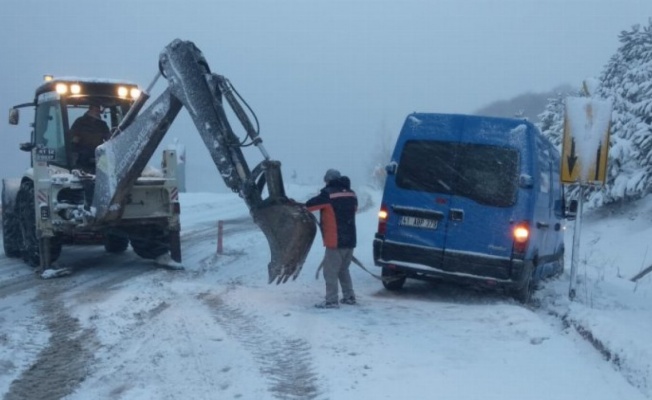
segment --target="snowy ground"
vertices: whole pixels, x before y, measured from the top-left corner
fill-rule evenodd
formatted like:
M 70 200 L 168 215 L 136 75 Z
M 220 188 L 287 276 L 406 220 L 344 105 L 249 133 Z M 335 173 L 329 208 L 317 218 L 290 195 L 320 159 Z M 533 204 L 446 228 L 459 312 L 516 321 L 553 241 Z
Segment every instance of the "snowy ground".
M 378 280 L 355 266 L 351 267 L 359 305 L 319 311 L 312 306 L 324 297 L 323 279 L 315 280 L 315 272 L 323 254 L 319 235 L 298 280 L 281 285 L 267 285 L 268 248 L 264 237 L 249 220 L 245 204 L 233 194 L 183 194 L 182 199 L 182 245 L 186 271 L 176 272 L 158 269 L 132 254 L 106 255 L 101 248 L 65 249 L 60 262 L 76 270 L 71 277 L 45 281 L 37 278 L 21 263 L 0 255 L 0 393 L 5 400 L 22 399 L 398 399 L 652 399 L 652 346 L 648 338 L 652 328 L 652 275 L 635 284 L 627 280 L 652 261 L 648 246 L 652 238 L 652 198 L 634 206 L 587 214 L 583 221 L 578 293 L 574 303 L 568 300 L 570 250 L 567 255 L 567 272 L 537 292 L 538 307 L 527 308 L 502 295 L 409 280 L 401 293 L 386 292 Z M 358 216 L 359 244 L 356 255 L 374 274 L 371 247 L 380 193 L 358 188 L 363 210 Z M 216 255 L 216 220 L 225 219 L 224 255 Z M 305 200 L 316 188 L 289 186 L 288 193 L 299 201 Z M 571 249 L 572 229 L 567 230 L 567 248 Z

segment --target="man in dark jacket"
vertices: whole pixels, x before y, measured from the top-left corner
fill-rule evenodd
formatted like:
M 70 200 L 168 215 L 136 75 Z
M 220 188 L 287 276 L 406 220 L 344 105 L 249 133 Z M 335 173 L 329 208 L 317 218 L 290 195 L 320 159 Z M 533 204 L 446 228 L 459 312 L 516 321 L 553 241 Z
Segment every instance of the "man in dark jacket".
M 323 274 L 326 286 L 326 292 L 325 301 L 315 305 L 319 308 L 339 308 L 338 297 L 339 284 L 341 285 L 343 297 L 341 301 L 344 304 L 355 304 L 356 300 L 352 285 L 349 269 L 356 243 L 356 235 L 355 214 L 357 210 L 357 198 L 355 192 L 351 190 L 349 177 L 341 176 L 338 170 L 329 169 L 324 176 L 325 187 L 321 190 L 319 194 L 306 202 L 307 209 L 312 212 L 320 210 L 320 224 L 325 251 L 324 258 L 322 262 Z
M 76 120 L 70 129 L 72 140 L 72 145 L 73 153 L 77 156 L 75 166 L 91 173 L 95 173 L 95 148 L 100 145 L 110 137 L 110 131 L 107 124 L 101 119 L 101 109 L 99 105 L 90 105 L 88 111 Z

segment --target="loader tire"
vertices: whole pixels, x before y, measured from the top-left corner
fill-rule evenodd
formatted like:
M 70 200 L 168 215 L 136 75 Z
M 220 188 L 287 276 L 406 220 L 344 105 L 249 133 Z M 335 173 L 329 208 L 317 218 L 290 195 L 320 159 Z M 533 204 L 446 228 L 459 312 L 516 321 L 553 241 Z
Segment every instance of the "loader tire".
M 168 252 L 169 252 L 169 232 L 166 230 L 158 226 L 147 226 L 130 232 L 130 239 L 131 245 L 135 253 L 142 258 L 147 259 L 154 259 Z
M 16 215 L 14 210 L 10 210 L 3 203 L 2 212 L 3 245 L 5 255 L 10 258 L 17 258 L 21 256 L 22 238 L 18 216 Z
M 31 181 L 26 181 L 22 183 L 17 196 L 16 204 L 18 212 L 18 217 L 22 242 L 21 254 L 24 261 L 30 266 L 37 267 L 40 265 L 40 260 L 39 239 L 36 234 L 35 210 L 34 197 L 34 189 Z M 61 241 L 54 237 L 50 239 L 50 262 L 54 262 L 59 258 L 62 247 Z
M 106 234 L 104 241 L 105 250 L 109 253 L 117 254 L 122 253 L 128 248 L 129 244 L 129 240 L 128 236 L 111 234 Z

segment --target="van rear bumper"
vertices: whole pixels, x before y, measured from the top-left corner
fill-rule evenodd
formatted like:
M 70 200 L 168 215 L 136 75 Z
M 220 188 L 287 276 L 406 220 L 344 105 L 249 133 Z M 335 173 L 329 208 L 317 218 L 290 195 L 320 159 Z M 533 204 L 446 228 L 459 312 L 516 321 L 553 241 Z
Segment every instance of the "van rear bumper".
M 448 281 L 490 287 L 501 286 L 513 288 L 521 287 L 528 276 L 523 272 L 532 270 L 532 263 L 523 259 L 511 258 L 499 258 L 474 254 L 470 254 L 446 252 L 436 249 L 389 242 L 376 238 L 373 243 L 373 253 L 375 265 L 402 272 L 412 278 L 436 278 Z

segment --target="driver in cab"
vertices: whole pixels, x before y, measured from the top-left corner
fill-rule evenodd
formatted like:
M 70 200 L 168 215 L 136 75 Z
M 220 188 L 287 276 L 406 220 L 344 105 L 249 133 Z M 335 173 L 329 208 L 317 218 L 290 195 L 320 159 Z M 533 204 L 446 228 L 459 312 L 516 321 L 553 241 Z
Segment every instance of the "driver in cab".
M 101 106 L 92 103 L 86 113 L 75 120 L 70 130 L 71 134 L 74 166 L 90 173 L 95 173 L 95 148 L 110 138 L 110 130 L 107 124 L 102 120 L 101 113 Z

